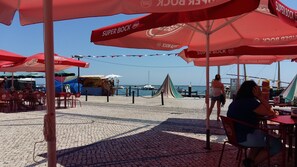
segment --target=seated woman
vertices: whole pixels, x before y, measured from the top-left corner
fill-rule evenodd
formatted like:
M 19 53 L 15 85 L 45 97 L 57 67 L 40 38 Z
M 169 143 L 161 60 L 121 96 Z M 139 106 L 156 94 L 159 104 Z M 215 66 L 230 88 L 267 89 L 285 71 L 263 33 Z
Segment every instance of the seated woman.
M 230 104 L 227 112 L 227 116 L 231 118 L 245 122 L 254 126 L 259 126 L 259 116 L 276 116 L 278 113 L 274 111 L 269 104 L 268 101 L 263 98 L 262 93 L 259 86 L 255 82 L 251 80 L 252 81 L 245 81 L 241 86 L 237 93 L 235 100 Z M 266 147 L 266 136 L 268 135 L 259 129 L 256 129 L 242 125 L 236 125 L 237 140 L 241 144 L 248 147 L 261 147 L 259 148 L 253 148 L 249 150 L 248 158 L 243 161 L 244 166 L 255 166 L 267 159 L 268 155 L 272 156 L 280 152 L 282 147 L 282 144 L 280 140 L 271 136 L 269 139 L 269 155 L 266 149 L 263 148 Z

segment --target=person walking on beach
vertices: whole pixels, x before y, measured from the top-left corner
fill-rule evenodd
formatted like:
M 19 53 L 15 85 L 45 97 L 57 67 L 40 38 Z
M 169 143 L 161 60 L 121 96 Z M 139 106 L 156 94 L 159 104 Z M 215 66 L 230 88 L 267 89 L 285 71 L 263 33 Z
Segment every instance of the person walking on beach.
M 222 82 L 221 84 L 221 78 L 219 74 L 217 74 L 211 84 L 211 102 L 210 109 L 208 115 L 208 120 L 210 116 L 214 107 L 215 103 L 217 103 L 217 120 L 220 121 L 221 102 L 221 95 L 225 96 L 224 86 Z

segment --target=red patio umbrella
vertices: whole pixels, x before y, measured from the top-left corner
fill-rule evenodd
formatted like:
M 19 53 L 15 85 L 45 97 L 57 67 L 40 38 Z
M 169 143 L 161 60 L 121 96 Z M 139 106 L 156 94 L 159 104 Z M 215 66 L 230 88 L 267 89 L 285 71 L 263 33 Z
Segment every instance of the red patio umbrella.
M 143 30 L 152 27 L 156 27 L 159 22 L 152 22 L 151 24 L 141 23 L 132 30 L 134 31 L 127 31 L 123 34 L 119 33 L 112 34 L 112 30 L 127 25 L 128 21 L 116 24 L 113 26 L 104 27 L 93 31 L 91 38 L 92 42 L 99 45 L 117 46 L 122 47 L 163 50 L 169 50 L 178 49 L 188 45 L 190 50 L 205 50 L 206 39 L 204 35 L 209 34 L 210 42 L 209 49 L 213 50 L 236 47 L 246 45 L 264 46 L 290 44 L 297 44 L 297 33 L 296 28 L 289 26 L 270 13 L 267 6 L 267 0 L 262 0 L 258 8 L 251 12 L 238 16 L 219 19 L 216 19 L 212 21 L 200 21 L 205 15 L 197 16 L 197 22 L 191 22 L 189 23 L 187 19 L 181 19 L 180 23 L 171 26 L 155 28 L 147 30 Z M 153 15 L 149 15 L 138 20 L 133 18 L 130 23 L 132 22 L 136 24 L 142 20 L 153 20 Z M 216 12 L 212 7 L 208 9 L 204 9 L 209 13 Z M 164 24 L 171 23 L 170 19 L 163 19 Z M 173 15 L 173 13 L 163 14 L 164 16 Z M 224 17 L 223 8 L 222 9 L 222 15 L 218 15 Z M 227 6 L 230 2 L 220 6 Z M 192 16 L 190 12 L 188 14 Z M 210 17 L 204 17 L 207 19 Z
M 212 7 L 229 1 L 231 0 L 213 0 L 209 1 L 179 0 L 177 1 L 165 0 L 101 0 L 52 0 L 53 4 L 54 13 L 53 14 L 53 20 L 66 20 L 70 19 L 87 17 L 104 16 L 108 16 L 122 13 L 123 14 L 130 14 L 153 13 L 177 12 L 180 11 L 189 11 L 207 8 Z M 24 25 L 43 22 L 43 5 L 41 0 L 0 0 L 0 22 L 5 24 L 10 25 L 16 11 L 18 10 L 19 12 L 21 24 Z
M 297 54 L 297 45 L 278 45 L 276 46 L 242 46 L 217 50 L 213 50 L 209 52 L 209 56 L 212 57 L 225 56 L 229 56 L 248 55 L 293 55 Z M 205 51 L 190 51 L 187 49 L 182 50 L 185 54 L 186 58 L 203 58 L 207 55 Z
M 291 59 L 293 60 L 297 58 L 297 45 L 283 45 L 281 46 L 243 46 L 218 50 L 214 50 L 209 52 L 209 61 L 210 59 L 209 66 L 218 66 L 236 64 L 270 64 L 274 62 Z M 206 66 L 206 51 L 188 51 L 188 49 L 185 49 L 178 54 L 183 59 L 188 63 L 193 61 L 195 65 L 200 66 Z
M 40 53 L 27 57 L 24 61 L 15 63 L 0 63 L 0 71 L 11 72 L 45 72 L 45 56 L 43 53 Z M 89 63 L 61 56 L 60 56 L 56 54 L 54 56 L 54 71 L 60 71 L 68 68 L 75 67 L 80 67 L 87 68 L 89 67 Z
M 92 31 L 91 41 L 99 45 L 103 45 L 123 47 L 147 49 L 166 50 L 172 50 L 188 46 L 189 50 L 201 50 L 206 52 L 206 105 L 207 113 L 209 109 L 209 51 L 214 50 L 237 47 L 247 45 L 264 46 L 290 44 L 297 44 L 297 32 L 295 28 L 284 23 L 269 12 L 268 6 L 268 0 L 261 0 L 259 7 L 255 11 L 232 17 L 232 13 L 241 14 L 237 11 L 229 10 L 231 2 L 223 4 L 220 6 L 201 10 L 199 14 L 192 12 L 175 13 L 175 17 L 179 16 L 178 23 L 171 26 L 163 27 L 161 26 L 173 24 L 169 16 L 174 16 L 173 13 L 158 15 L 161 21 L 155 20 L 154 15 L 145 16 L 139 19 L 135 19 L 125 22 Z M 121 27 L 127 25 L 132 25 L 131 31 L 126 31 L 123 33 L 112 33 Z M 206 123 L 207 133 L 207 148 L 209 148 L 209 120 L 207 119 Z M 240 3 L 230 9 L 236 9 L 245 6 Z M 151 21 L 151 23 L 141 22 L 143 20 Z M 163 17 L 168 19 L 162 19 Z
M 282 20 L 288 24 L 293 26 L 296 27 L 297 27 L 297 10 L 291 8 L 282 3 L 281 1 L 277 0 L 269 0 L 269 6 L 270 12 L 276 15 Z
M 202 10 L 189 11 L 183 12 L 169 13 L 163 14 L 165 13 L 154 13 L 147 16 L 144 16 L 119 23 L 101 28 L 92 31 L 91 42 L 95 43 L 101 41 L 118 38 L 136 32 L 153 28 L 157 28 L 165 26 L 169 26 L 174 25 L 180 23 L 185 23 L 201 21 L 216 19 L 229 17 L 252 11 L 258 7 L 260 0 L 244 0 L 246 1 L 238 0 L 232 0 L 232 1 L 219 5 L 209 8 Z M 102 44 L 101 42 L 97 44 Z M 166 30 L 170 31 L 171 29 Z
M 0 62 L 6 61 L 13 62 L 18 62 L 22 61 L 26 59 L 27 58 L 18 54 L 3 50 L 0 50 Z

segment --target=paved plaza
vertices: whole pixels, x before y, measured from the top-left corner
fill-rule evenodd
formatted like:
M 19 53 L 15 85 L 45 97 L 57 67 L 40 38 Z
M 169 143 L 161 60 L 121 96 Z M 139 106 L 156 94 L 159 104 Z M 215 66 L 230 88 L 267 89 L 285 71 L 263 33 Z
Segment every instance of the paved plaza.
M 215 120 L 216 116 L 216 111 L 215 109 L 210 122 L 211 130 L 211 150 L 205 149 L 205 110 L 204 99 L 194 98 L 170 99 L 164 99 L 164 105 L 162 105 L 160 98 L 152 98 L 136 97 L 133 105 L 131 97 L 114 96 L 110 97 L 108 103 L 106 97 L 90 96 L 87 99 L 83 95 L 80 99 L 83 105 L 75 108 L 60 109 L 56 109 L 57 150 L 57 166 L 78 166 L 89 167 L 94 166 L 111 167 L 184 167 L 217 166 L 218 164 L 222 143 L 225 139 L 224 131 L 221 124 Z M 43 118 L 45 110 L 35 111 L 11 113 L 0 113 L 0 136 L 1 140 L 0 153 L 0 167 L 47 166 L 47 145 L 43 138 Z M 229 167 L 236 166 L 236 159 L 237 149 L 231 146 L 227 146 L 221 166 Z M 280 155 L 272 159 L 274 165 L 280 163 Z M 225 114 L 230 101 L 228 100 L 226 105 L 222 109 L 222 115 Z

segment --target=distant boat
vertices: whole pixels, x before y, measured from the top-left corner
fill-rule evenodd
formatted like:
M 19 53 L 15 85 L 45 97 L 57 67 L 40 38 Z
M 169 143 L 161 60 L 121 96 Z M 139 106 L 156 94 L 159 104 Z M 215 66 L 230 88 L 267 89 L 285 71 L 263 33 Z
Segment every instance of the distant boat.
M 123 86 L 118 86 L 117 89 L 125 89 L 125 87 Z
M 150 71 L 148 71 L 148 84 L 144 85 L 143 88 L 145 90 L 154 90 L 155 88 L 155 87 L 149 84 L 150 80 Z
M 155 88 L 155 87 L 149 84 L 147 84 L 143 86 L 143 89 L 146 90 L 154 90 Z

